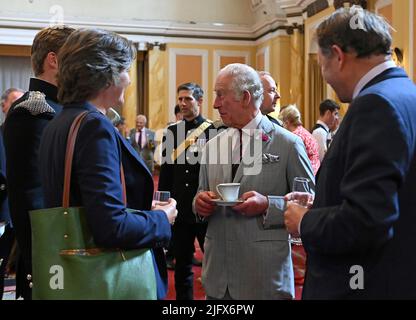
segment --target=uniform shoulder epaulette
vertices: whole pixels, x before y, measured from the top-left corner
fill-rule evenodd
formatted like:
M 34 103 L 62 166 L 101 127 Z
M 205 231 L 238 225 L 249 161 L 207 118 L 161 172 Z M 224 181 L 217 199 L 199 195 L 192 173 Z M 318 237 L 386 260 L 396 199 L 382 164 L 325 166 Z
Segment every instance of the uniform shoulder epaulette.
M 27 98 L 19 103 L 14 107 L 14 110 L 18 110 L 22 108 L 26 110 L 32 114 L 34 116 L 45 113 L 55 113 L 55 110 L 50 106 L 46 100 L 46 97 L 44 93 L 37 91 L 29 91 L 27 94 Z

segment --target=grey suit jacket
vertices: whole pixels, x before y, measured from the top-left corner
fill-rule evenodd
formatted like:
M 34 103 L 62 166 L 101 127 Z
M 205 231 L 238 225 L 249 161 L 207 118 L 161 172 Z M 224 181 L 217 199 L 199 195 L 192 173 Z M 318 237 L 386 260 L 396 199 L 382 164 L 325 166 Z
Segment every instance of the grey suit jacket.
M 223 154 L 228 152 L 222 149 L 233 129 L 228 129 L 208 142 L 204 150 L 203 161 L 200 170 L 199 191 L 215 191 L 218 183 L 241 182 L 240 195 L 253 190 L 269 197 L 268 214 L 279 217 L 272 228 L 266 229 L 263 224 L 263 216 L 247 217 L 235 212 L 229 207 L 217 206 L 213 214 L 208 220 L 208 229 L 206 235 L 202 277 L 204 287 L 208 296 L 221 299 L 228 290 L 233 299 L 290 299 L 294 297 L 294 278 L 291 257 L 291 250 L 283 218 L 283 209 L 280 205 L 281 201 L 273 196 L 282 196 L 290 192 L 293 178 L 297 176 L 308 177 L 311 181 L 311 187 L 314 188 L 314 175 L 303 142 L 299 137 L 276 125 L 263 116 L 259 126 L 263 133 L 257 140 L 261 147 L 253 156 L 255 169 L 250 171 L 250 166 L 245 163 L 249 156 L 246 151 L 233 181 L 231 181 L 231 163 L 215 163 L 213 154 Z M 252 150 L 256 139 L 253 135 L 250 140 Z

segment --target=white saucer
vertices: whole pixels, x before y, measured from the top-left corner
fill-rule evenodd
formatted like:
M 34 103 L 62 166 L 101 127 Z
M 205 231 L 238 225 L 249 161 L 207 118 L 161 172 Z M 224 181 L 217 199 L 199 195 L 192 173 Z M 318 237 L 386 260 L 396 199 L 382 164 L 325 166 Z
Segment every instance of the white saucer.
M 213 199 L 212 201 L 216 203 L 217 205 L 222 206 L 234 206 L 240 203 L 243 203 L 244 201 L 239 199 L 234 201 L 225 201 L 221 199 Z

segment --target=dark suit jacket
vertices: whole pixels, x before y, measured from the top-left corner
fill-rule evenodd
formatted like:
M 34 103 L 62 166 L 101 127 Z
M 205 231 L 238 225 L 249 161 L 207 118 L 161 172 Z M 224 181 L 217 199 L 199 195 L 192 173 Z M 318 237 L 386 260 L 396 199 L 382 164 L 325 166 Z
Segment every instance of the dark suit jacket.
M 8 189 L 10 212 L 16 235 L 19 251 L 16 279 L 16 297 L 23 296 L 26 300 L 31 297 L 30 283 L 31 263 L 31 228 L 28 210 L 43 209 L 43 194 L 41 186 L 38 157 L 41 135 L 46 125 L 62 108 L 57 102 L 57 87 L 39 79 L 31 78 L 29 89 L 21 98 L 14 102 L 7 115 L 4 126 L 4 141 L 6 154 Z M 40 92 L 44 94 L 43 105 L 38 100 L 35 104 L 29 97 L 30 92 Z
M 4 146 L 3 141 L 3 135 L 0 131 L 0 222 L 10 222 L 10 218 L 9 209 L 7 198 L 7 193 L 6 172 L 6 159 Z
M 334 139 L 324 159 L 317 177 L 316 194 L 313 207 L 304 217 L 301 223 L 301 232 L 303 244 L 307 253 L 307 262 L 303 298 L 310 299 L 373 299 L 416 298 L 416 254 L 414 254 L 416 238 L 416 88 L 402 69 L 393 68 L 387 70 L 371 81 L 351 104 Z M 360 284 L 359 277 L 364 281 L 362 290 L 352 290 L 350 284 L 354 288 Z
M 167 277 L 166 266 L 162 247 L 166 246 L 171 236 L 170 225 L 165 213 L 161 211 L 150 211 L 153 195 L 153 178 L 142 160 L 128 143 L 113 126 L 110 121 L 91 104 L 86 104 L 65 106 L 61 114 L 52 121 L 47 127 L 42 138 L 40 150 L 40 166 L 45 195 L 45 206 L 50 207 L 57 207 L 62 205 L 64 170 L 64 159 L 68 132 L 73 119 L 84 110 L 91 111 L 83 121 L 80 128 L 75 146 L 72 176 L 70 206 L 82 206 L 86 208 L 88 222 L 92 232 L 96 245 L 101 247 L 129 249 L 134 248 L 154 248 L 155 266 L 159 298 L 163 298 L 167 291 Z M 133 209 L 142 210 L 134 213 L 128 213 L 122 199 L 122 190 L 120 180 L 120 166 L 121 160 L 124 166 L 128 207 Z

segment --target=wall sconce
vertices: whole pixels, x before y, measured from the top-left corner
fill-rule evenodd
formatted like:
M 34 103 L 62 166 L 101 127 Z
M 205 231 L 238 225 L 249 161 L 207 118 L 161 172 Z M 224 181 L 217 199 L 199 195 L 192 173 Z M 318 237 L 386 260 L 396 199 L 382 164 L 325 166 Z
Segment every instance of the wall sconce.
M 150 43 L 151 42 L 147 43 L 147 48 L 148 50 L 152 50 L 155 48 L 153 47 L 158 47 L 160 51 L 165 51 L 166 49 L 166 44 L 164 43 L 160 43 L 158 42 Z

